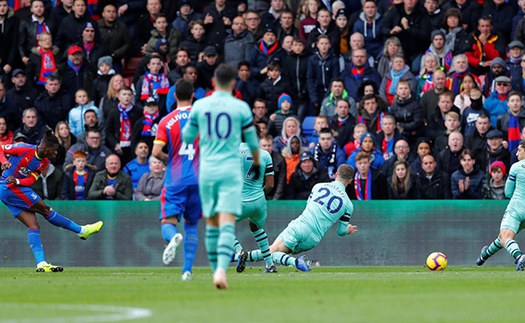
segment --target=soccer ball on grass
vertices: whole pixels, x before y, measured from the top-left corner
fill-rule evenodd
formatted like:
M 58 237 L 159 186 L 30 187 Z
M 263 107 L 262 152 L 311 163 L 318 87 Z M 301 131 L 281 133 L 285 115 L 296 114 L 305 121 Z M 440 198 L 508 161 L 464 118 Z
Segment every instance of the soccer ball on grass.
M 430 270 L 435 271 L 444 271 L 447 266 L 448 261 L 446 255 L 440 252 L 433 252 L 428 256 L 426 261 L 426 265 Z

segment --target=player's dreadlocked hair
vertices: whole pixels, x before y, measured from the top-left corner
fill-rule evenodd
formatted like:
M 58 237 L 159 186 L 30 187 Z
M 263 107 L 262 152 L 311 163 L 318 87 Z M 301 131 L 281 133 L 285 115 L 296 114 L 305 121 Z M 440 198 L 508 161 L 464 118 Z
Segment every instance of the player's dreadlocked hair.
M 50 129 L 46 129 L 44 136 L 41 141 L 44 145 L 48 147 L 53 146 L 57 146 L 59 145 L 58 138 L 54 135 L 52 130 Z

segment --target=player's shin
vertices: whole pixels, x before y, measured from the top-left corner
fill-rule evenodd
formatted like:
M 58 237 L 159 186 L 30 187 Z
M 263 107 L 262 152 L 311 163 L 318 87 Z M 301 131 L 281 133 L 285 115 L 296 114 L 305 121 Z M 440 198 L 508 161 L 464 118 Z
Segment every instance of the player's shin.
M 78 234 L 79 233 L 81 233 L 82 227 L 77 224 L 69 219 L 59 214 L 56 211 L 52 210 L 51 211 L 47 216 L 44 216 L 47 221 L 56 226 L 61 227 L 74 232 Z
M 219 236 L 219 228 L 216 226 L 206 225 L 206 232 L 205 243 L 209 262 L 213 273 L 217 268 L 217 244 Z
M 188 272 L 186 271 L 192 272 L 193 265 L 198 246 L 198 223 L 193 224 L 185 222 L 184 225 L 185 232 L 184 243 L 184 264 L 182 270 L 183 273 Z
M 177 226 L 172 223 L 167 222 L 163 222 L 161 225 L 161 233 L 163 238 L 168 242 L 170 242 L 173 237 L 178 233 Z
M 481 256 L 485 261 L 497 252 L 502 249 L 502 246 L 499 238 L 496 238 L 489 246 L 481 255 Z
M 269 247 L 269 244 L 267 235 L 264 229 L 260 229 L 252 233 L 260 249 L 261 254 L 265 261 L 266 265 L 272 265 L 273 263 Z
M 40 237 L 40 233 L 38 229 L 28 229 L 28 242 L 30 247 L 32 251 L 37 265 L 42 262 L 46 262 L 43 248 Z
M 285 253 L 281 252 L 275 252 L 273 253 L 272 254 L 272 258 L 274 262 L 274 263 L 283 265 L 284 266 L 294 266 L 295 268 L 296 258 L 292 257 Z
M 219 235 L 217 251 L 217 267 L 226 271 L 228 267 L 231 258 L 231 254 L 235 238 L 235 224 L 230 222 L 224 222 L 219 227 L 220 234 Z

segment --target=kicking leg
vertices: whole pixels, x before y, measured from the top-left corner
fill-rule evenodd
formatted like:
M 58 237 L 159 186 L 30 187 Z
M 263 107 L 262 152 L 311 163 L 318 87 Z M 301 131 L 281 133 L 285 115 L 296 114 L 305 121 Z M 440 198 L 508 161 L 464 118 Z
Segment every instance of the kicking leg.
M 485 246 L 481 249 L 481 253 L 476 262 L 478 266 L 482 266 L 486 260 L 492 256 L 504 247 L 501 244 L 500 239 L 498 236 L 489 246 Z
M 177 215 L 163 219 L 161 222 L 161 232 L 164 239 L 169 242 L 164 250 L 162 259 L 164 264 L 168 265 L 174 260 L 179 247 L 182 242 L 183 238 L 182 234 L 179 233 L 177 229 L 178 219 Z

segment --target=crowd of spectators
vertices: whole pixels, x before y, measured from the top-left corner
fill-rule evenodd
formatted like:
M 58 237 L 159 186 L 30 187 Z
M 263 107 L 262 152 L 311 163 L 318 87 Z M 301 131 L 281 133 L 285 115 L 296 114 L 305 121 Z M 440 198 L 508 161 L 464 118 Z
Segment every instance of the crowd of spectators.
M 334 180 L 334 170 L 343 162 L 357 169 L 353 184 L 346 189 L 350 197 L 361 200 L 390 199 L 502 199 L 506 173 L 514 161 L 518 143 L 525 138 L 525 110 L 522 99 L 525 94 L 525 0 L 501 0 L 249 0 L 245 1 L 145 0 L 94 1 L 76 0 L 37 0 L 14 2 L 0 0 L 0 144 L 22 141 L 37 144 L 47 127 L 53 129 L 61 145 L 58 156 L 35 184 L 45 199 L 123 199 L 158 200 L 164 176 L 162 164 L 150 156 L 158 122 L 176 107 L 174 82 L 183 77 L 193 81 L 196 101 L 214 91 L 212 79 L 215 68 L 223 61 L 237 68 L 238 74 L 234 95 L 251 106 L 255 121 L 262 131 L 261 148 L 271 152 L 276 174 L 275 188 L 267 197 L 271 199 L 305 199 L 314 183 Z M 314 123 L 312 133 L 303 131 L 302 124 Z

